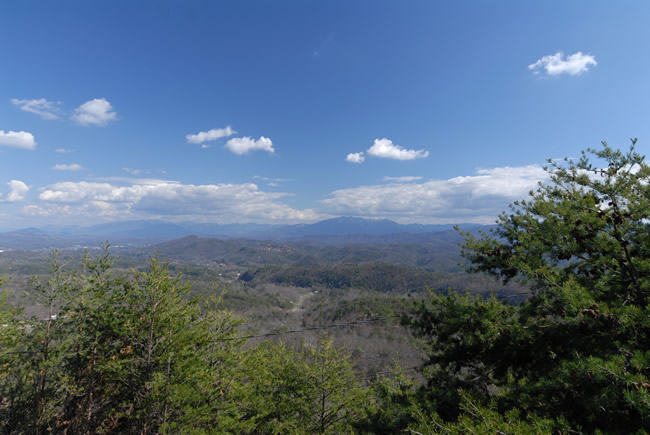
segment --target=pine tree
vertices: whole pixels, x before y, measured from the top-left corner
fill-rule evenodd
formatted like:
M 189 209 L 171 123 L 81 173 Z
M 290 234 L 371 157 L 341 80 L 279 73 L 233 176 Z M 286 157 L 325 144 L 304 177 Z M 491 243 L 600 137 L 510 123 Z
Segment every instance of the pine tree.
M 461 412 L 461 389 L 482 407 L 492 403 L 501 413 L 518 408 L 521 416 L 534 415 L 554 419 L 559 427 L 569 426 L 578 430 L 628 433 L 650 429 L 650 308 L 648 304 L 650 283 L 650 168 L 636 151 L 634 139 L 628 152 L 616 151 L 604 143 L 602 149 L 585 151 L 579 161 L 549 162 L 550 181 L 531 193 L 530 199 L 513 203 L 510 213 L 500 215 L 495 233 L 476 237 L 466 233 L 463 253 L 471 261 L 471 271 L 491 274 L 504 280 L 519 279 L 533 291 L 533 296 L 521 306 L 508 306 L 502 301 L 453 294 L 446 296 L 433 295 L 418 307 L 413 326 L 430 341 L 427 397 L 444 420 L 455 419 Z

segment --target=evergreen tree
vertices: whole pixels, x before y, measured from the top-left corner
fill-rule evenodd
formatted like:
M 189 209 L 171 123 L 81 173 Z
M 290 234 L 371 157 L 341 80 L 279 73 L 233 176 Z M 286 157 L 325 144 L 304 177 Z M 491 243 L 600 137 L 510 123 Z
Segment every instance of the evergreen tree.
M 25 340 L 25 328 L 21 320 L 21 311 L 11 306 L 7 301 L 9 294 L 5 290 L 0 297 L 0 432 L 4 433 L 15 427 L 25 424 L 28 417 L 19 410 L 33 408 L 33 402 L 32 397 L 34 380 L 29 378 L 23 364 L 26 355 Z M 0 287 L 8 281 L 3 276 L 0 280 Z
M 433 295 L 418 307 L 412 326 L 429 339 L 428 386 L 421 391 L 444 421 L 465 415 L 461 410 L 463 393 L 479 406 L 492 406 L 503 415 L 515 408 L 523 418 L 536 415 L 555 421 L 558 428 L 569 426 L 577 430 L 629 433 L 650 429 L 650 309 L 648 303 L 650 281 L 650 168 L 635 150 L 633 141 L 629 152 L 616 151 L 603 142 L 603 149 L 585 151 L 579 161 L 549 162 L 550 181 L 531 193 L 530 199 L 513 203 L 511 212 L 500 215 L 495 233 L 478 237 L 465 233 L 464 255 L 471 261 L 471 270 L 491 274 L 504 280 L 519 279 L 533 290 L 533 296 L 521 306 L 514 307 L 497 300 L 453 294 L 446 296 Z M 590 155 L 598 159 L 598 163 L 590 161 Z
M 168 266 L 153 257 L 148 272 L 113 273 L 115 259 L 105 250 L 94 259 L 84 257 L 82 272 L 70 271 L 53 256 L 50 277 L 44 284 L 36 280 L 34 295 L 46 309 L 47 318 L 34 318 L 25 323 L 20 320 L 20 312 L 9 307 L 0 307 L 0 321 L 7 325 L 0 334 L 0 421 L 3 433 L 175 433 L 180 430 L 201 432 L 220 431 L 237 419 L 237 409 L 227 387 L 241 370 L 238 356 L 242 342 L 236 339 L 236 326 L 240 324 L 232 315 L 202 305 L 188 297 L 188 286 L 178 277 L 171 277 Z
M 251 432 L 260 433 L 351 433 L 354 429 L 354 424 L 365 417 L 366 408 L 370 400 L 369 391 L 361 385 L 353 370 L 349 354 L 342 349 L 335 347 L 331 338 L 323 338 L 314 346 L 304 345 L 297 351 L 287 347 L 284 343 L 276 344 L 266 342 L 255 348 L 251 354 L 247 366 L 249 383 L 246 398 L 245 426 L 239 427 L 239 432 L 245 432 L 244 428 Z

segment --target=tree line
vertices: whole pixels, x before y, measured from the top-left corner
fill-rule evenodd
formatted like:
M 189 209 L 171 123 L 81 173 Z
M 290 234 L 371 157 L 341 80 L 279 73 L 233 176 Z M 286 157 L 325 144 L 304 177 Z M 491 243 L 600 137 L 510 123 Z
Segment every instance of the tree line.
M 452 274 L 428 271 L 418 268 L 379 263 L 364 263 L 358 264 L 287 265 L 283 266 L 266 266 L 246 271 L 240 275 L 239 280 L 253 287 L 266 283 L 287 286 L 310 288 L 321 287 L 331 289 L 347 289 L 352 288 L 365 289 L 392 294 L 425 294 L 428 289 L 441 293 L 456 291 L 488 294 L 493 293 L 498 296 L 504 296 L 524 294 L 526 289 L 513 283 L 507 286 L 485 276 L 477 276 L 464 273 Z

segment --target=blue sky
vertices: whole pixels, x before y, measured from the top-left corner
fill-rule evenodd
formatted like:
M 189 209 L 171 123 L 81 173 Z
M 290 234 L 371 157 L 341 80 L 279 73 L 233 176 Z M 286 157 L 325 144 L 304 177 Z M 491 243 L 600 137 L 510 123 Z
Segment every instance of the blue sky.
M 546 2 L 422 1 L 227 1 L 73 1 L 39 2 L 0 2 L 0 230 L 47 224 L 90 224 L 117 220 L 162 219 L 167 221 L 297 223 L 345 215 L 389 219 L 405 223 L 491 222 L 512 201 L 523 198 L 545 175 L 541 169 L 547 158 L 572 157 L 604 140 L 617 147 L 628 147 L 630 137 L 639 137 L 638 149 L 646 154 L 650 146 L 650 31 L 646 21 L 650 11 L 648 2 L 550 1 Z

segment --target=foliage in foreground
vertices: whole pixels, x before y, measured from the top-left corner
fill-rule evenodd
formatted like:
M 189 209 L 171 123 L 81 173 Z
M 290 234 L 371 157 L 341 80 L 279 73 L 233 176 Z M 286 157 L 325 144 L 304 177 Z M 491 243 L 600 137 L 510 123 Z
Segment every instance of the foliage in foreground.
M 489 273 L 504 280 L 519 279 L 532 288 L 535 295 L 519 307 L 509 306 L 497 300 L 454 294 L 443 296 L 433 295 L 418 308 L 412 325 L 429 340 L 428 386 L 420 392 L 444 421 L 464 422 L 469 413 L 464 397 L 481 407 L 491 407 L 504 417 L 514 410 L 531 423 L 535 415 L 555 421 L 555 429 L 571 428 L 575 430 L 627 433 L 650 430 L 650 312 L 648 301 L 650 289 L 650 168 L 634 150 L 634 141 L 630 152 L 623 153 L 606 146 L 589 152 L 605 162 L 605 167 L 593 166 L 585 153 L 579 161 L 562 165 L 551 162 L 551 183 L 540 186 L 527 201 L 515 202 L 510 214 L 501 214 L 495 235 L 477 238 L 465 233 L 464 255 L 471 261 L 473 271 Z
M 0 344 L 0 433 L 144 433 L 290 432 L 337 433 L 349 431 L 351 421 L 362 416 L 367 399 L 354 376 L 348 357 L 328 340 L 298 351 L 270 343 L 246 349 L 236 330 L 241 321 L 211 305 L 188 299 L 188 287 L 178 278 L 171 277 L 167 265 L 154 258 L 147 273 L 114 274 L 111 267 L 115 259 L 105 252 L 96 259 L 85 258 L 83 273 L 69 272 L 56 256 L 51 261 L 51 278 L 46 282 L 36 281 L 34 295 L 48 311 L 47 318 L 23 320 L 20 312 L 7 307 L 0 311 Z

